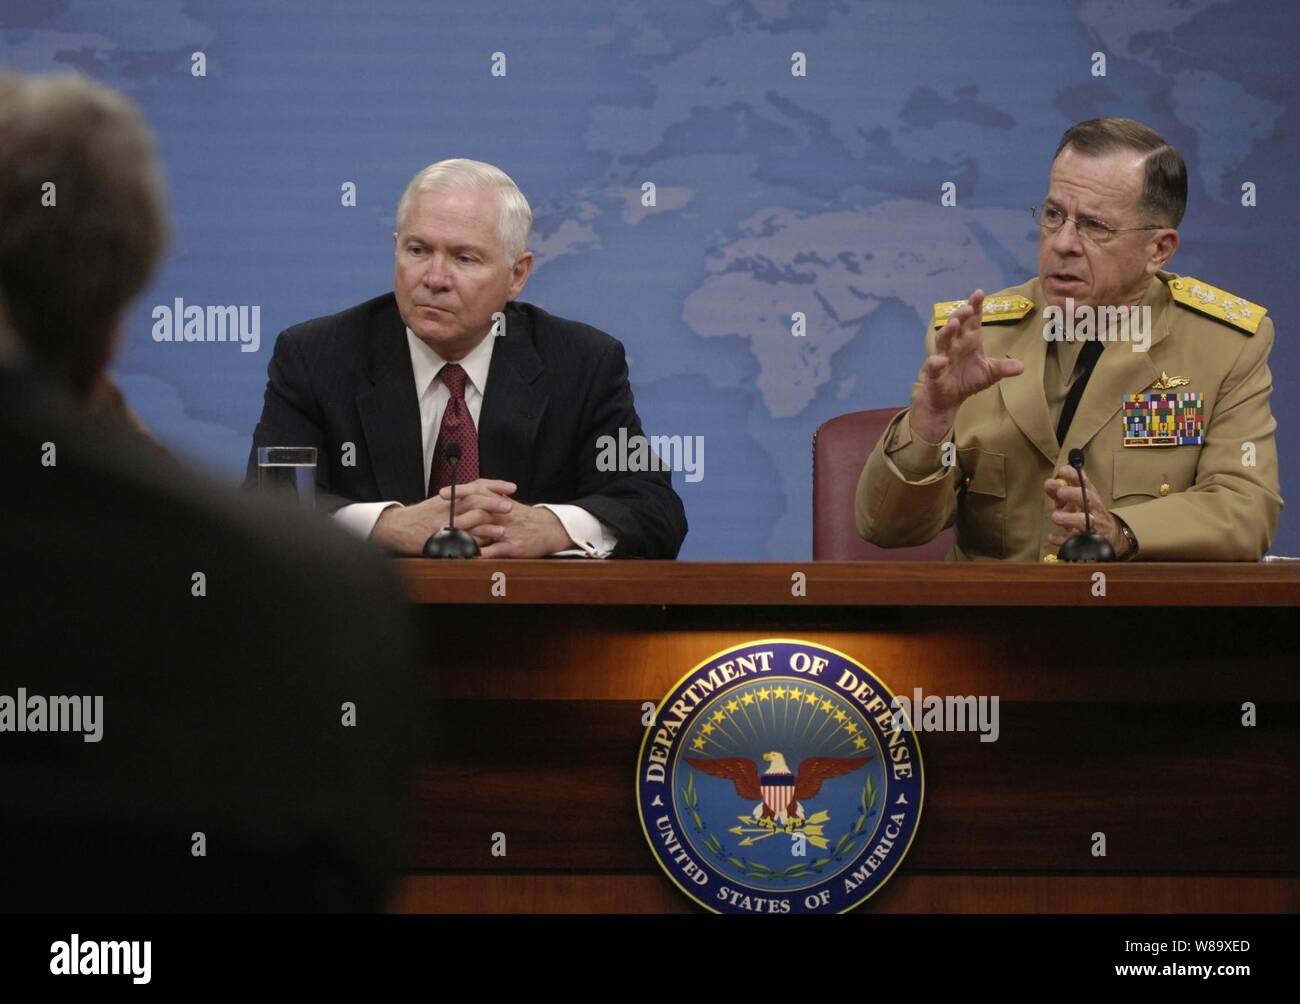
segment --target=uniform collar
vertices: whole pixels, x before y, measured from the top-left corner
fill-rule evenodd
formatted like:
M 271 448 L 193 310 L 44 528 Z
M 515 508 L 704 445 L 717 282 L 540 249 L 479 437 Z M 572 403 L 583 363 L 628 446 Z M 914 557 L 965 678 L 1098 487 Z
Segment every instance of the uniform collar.
M 1139 307 L 1150 308 L 1150 344 L 1147 351 L 1135 351 L 1132 343 L 1108 342 L 1098 361 L 1061 448 L 1063 452 L 1089 443 L 1121 408 L 1127 395 L 1143 392 L 1159 377 L 1159 370 L 1152 361 L 1153 353 L 1169 332 L 1173 317 L 1172 300 L 1167 283 L 1173 276 L 1168 273 L 1158 273 L 1153 278 Z
M 1006 354 L 1023 361 L 1026 370 L 1021 375 L 999 381 L 998 387 L 1008 413 L 1025 436 L 1052 462 L 1058 462 L 1071 448 L 1085 445 L 1122 406 L 1124 395 L 1143 391 L 1160 375 L 1151 360 L 1153 350 L 1168 335 L 1173 315 L 1168 282 L 1178 276 L 1160 271 L 1153 277 L 1140 306 L 1151 307 L 1151 343 L 1147 352 L 1134 351 L 1131 343 L 1108 342 L 1085 389 L 1064 444 L 1058 444 L 1049 414 L 1044 389 L 1044 373 L 1047 353 L 1043 312 L 1047 304 L 1040 277 L 1012 290 L 1034 301 L 1035 306 L 1005 343 Z

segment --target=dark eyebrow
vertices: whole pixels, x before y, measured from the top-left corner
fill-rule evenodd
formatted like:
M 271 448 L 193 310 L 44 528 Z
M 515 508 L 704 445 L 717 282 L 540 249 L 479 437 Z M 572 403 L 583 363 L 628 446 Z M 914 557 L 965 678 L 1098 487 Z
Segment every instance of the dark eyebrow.
M 1094 213 L 1084 213 L 1078 214 L 1078 218 L 1092 220 L 1113 229 L 1109 223 L 1102 217 Z M 1044 198 L 1044 207 L 1050 206 L 1064 212 L 1064 210 L 1060 203 L 1048 196 Z

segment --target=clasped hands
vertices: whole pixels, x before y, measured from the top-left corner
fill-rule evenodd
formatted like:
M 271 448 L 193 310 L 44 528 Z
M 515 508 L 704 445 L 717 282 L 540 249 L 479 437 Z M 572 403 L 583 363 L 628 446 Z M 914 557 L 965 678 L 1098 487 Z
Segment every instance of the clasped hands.
M 1080 487 L 1078 474 L 1073 467 L 1065 466 L 1058 469 L 1055 475 L 1044 483 L 1044 489 L 1057 506 L 1051 515 L 1053 523 L 1070 532 L 1050 534 L 1047 541 L 1058 548 L 1071 536 L 1085 532 L 1085 517 L 1082 504 L 1083 491 Z M 1091 517 L 1092 531 L 1104 537 L 1111 545 L 1117 559 L 1123 559 L 1132 546 L 1128 539 L 1119 529 L 1119 518 L 1097 503 L 1098 495 L 1093 482 L 1083 470 L 1083 482 L 1089 497 L 1088 510 Z
M 575 546 L 555 513 L 543 507 L 526 505 L 511 498 L 518 485 L 507 481 L 481 478 L 456 487 L 456 515 L 454 527 L 469 532 L 477 540 L 484 558 L 538 558 Z M 387 508 L 380 515 L 371 534 L 371 540 L 397 555 L 419 556 L 429 536 L 448 525 L 451 488 L 444 486 L 437 495 L 415 505 Z

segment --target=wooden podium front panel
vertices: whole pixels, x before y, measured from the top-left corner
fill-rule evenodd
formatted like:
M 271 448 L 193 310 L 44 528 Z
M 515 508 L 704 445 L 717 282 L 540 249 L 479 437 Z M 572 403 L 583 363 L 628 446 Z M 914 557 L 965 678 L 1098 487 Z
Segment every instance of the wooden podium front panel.
M 1300 699 L 1296 662 L 1300 573 L 1268 566 L 1111 566 L 1106 598 L 1094 597 L 1088 567 L 1002 566 L 978 589 L 955 566 L 595 564 L 578 562 L 468 563 L 410 562 L 400 569 L 437 655 L 429 685 L 441 708 L 436 750 L 421 777 L 409 872 L 393 908 L 414 911 L 687 911 L 696 909 L 660 871 L 641 833 L 635 805 L 635 773 L 644 702 L 655 704 L 694 666 L 722 649 L 766 637 L 794 637 L 841 650 L 872 670 L 897 695 L 998 695 L 1001 735 L 983 744 L 976 733 L 919 733 L 927 787 L 919 832 L 901 868 L 862 911 L 1293 911 L 1300 907 L 1297 793 Z M 1160 605 L 1171 582 L 1173 594 L 1199 596 L 1202 606 Z M 804 571 L 808 596 L 790 596 L 791 575 Z M 1107 857 L 1090 853 L 1095 832 L 1106 833 Z M 505 572 L 504 596 L 491 597 L 492 572 Z M 1242 726 L 1242 704 L 1256 705 L 1258 725 Z M 1043 604 L 1043 596 L 1079 594 L 1069 606 Z M 506 856 L 491 854 L 496 833 L 506 836 Z M 1105 603 L 1128 585 L 1131 603 Z M 925 593 L 925 604 L 896 599 Z M 946 589 L 957 605 L 938 605 Z

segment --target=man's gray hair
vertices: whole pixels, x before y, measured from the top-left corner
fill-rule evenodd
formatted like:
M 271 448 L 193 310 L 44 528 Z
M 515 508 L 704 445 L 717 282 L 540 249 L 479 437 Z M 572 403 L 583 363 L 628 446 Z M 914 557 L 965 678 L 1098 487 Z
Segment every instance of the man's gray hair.
M 495 189 L 499 195 L 498 231 L 508 265 L 512 266 L 526 250 L 532 223 L 532 214 L 528 202 L 512 179 L 497 167 L 483 162 L 460 158 L 444 160 L 430 165 L 422 170 L 408 183 L 398 203 L 396 220 L 398 232 L 402 228 L 411 201 L 417 193 L 456 191 L 477 188 Z

